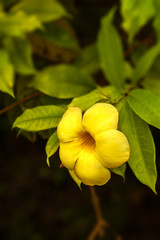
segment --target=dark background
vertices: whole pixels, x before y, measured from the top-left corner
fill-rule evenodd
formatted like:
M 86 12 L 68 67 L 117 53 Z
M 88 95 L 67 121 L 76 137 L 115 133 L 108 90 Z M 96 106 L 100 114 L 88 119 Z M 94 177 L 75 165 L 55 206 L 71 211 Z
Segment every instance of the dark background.
M 0 240 L 52 240 L 50 239 L 79 240 L 86 239 L 93 227 L 96 221 L 91 199 L 89 188 L 86 186 L 82 186 L 82 192 L 73 181 L 65 168 L 59 168 L 60 162 L 57 154 L 51 158 L 51 167 L 49 168 L 46 163 L 45 146 L 46 141 L 39 137 L 35 143 L 30 142 L 22 136 L 16 137 L 16 131 L 12 130 L 7 118 L 7 114 L 3 114 L 0 120 Z M 125 184 L 120 176 L 112 174 L 111 180 L 105 185 L 101 187 L 96 187 L 97 194 L 99 195 L 103 215 L 108 220 L 112 227 L 118 233 L 122 235 L 124 240 L 156 240 L 160 239 L 160 200 L 159 195 L 155 195 L 149 188 L 141 184 L 134 176 L 128 167 Z M 159 141 L 160 134 L 156 129 L 152 129 L 157 146 L 157 165 L 159 170 Z M 114 239 L 108 229 L 104 239 Z M 157 187 L 159 193 L 160 181 L 158 178 Z

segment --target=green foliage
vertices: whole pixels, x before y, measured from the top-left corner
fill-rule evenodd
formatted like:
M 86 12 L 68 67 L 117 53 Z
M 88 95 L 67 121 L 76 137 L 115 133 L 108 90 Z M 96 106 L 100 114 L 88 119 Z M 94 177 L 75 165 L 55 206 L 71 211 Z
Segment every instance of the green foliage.
M 14 66 L 15 69 L 18 73 L 26 75 L 35 73 L 35 70 L 32 59 L 32 50 L 27 40 L 26 39 L 16 38 L 9 38 L 5 40 L 5 46 L 9 54 L 10 58 L 11 61 Z
M 73 36 L 71 36 L 71 34 L 69 32 L 57 25 L 52 23 L 49 23 L 44 25 L 44 29 L 37 31 L 38 34 L 45 39 L 52 43 L 54 43 L 63 47 L 78 50 L 79 48 L 77 43 Z
M 128 163 L 135 175 L 142 183 L 147 185 L 148 186 L 155 192 L 155 185 L 157 177 L 157 174 L 155 160 L 155 149 L 154 142 L 152 136 L 152 135 L 148 126 L 145 122 L 134 113 L 127 103 L 126 101 L 120 111 L 120 118 L 119 127 L 122 132 L 124 132 L 127 137 L 129 141 L 131 150 L 130 157 Z
M 96 88 L 96 90 L 94 90 L 87 94 L 79 97 L 73 98 L 73 99 L 69 106 L 78 107 L 82 109 L 82 111 L 84 111 L 88 109 L 88 108 L 92 106 L 97 102 L 101 100 L 106 98 L 105 96 L 100 93 L 100 90 L 99 92 Z
M 112 172 L 116 174 L 121 176 L 121 178 L 122 176 L 125 181 L 126 164 L 125 162 L 123 165 L 117 168 L 113 169 L 111 169 Z
M 98 45 L 100 60 L 100 64 L 108 81 L 116 87 L 120 89 L 123 89 L 125 80 L 125 66 L 123 56 L 123 51 L 121 41 L 119 36 L 115 28 L 112 23 L 114 17 L 115 9 L 113 9 L 102 19 L 101 26 L 98 37 Z
M 56 106 L 50 105 L 52 106 L 41 106 L 30 109 L 25 110 L 23 114 L 16 119 L 13 125 L 13 128 L 16 127 L 20 128 L 24 130 L 31 131 L 38 131 L 53 128 L 57 126 L 60 120 L 66 109 L 67 108 L 65 108 L 61 106 Z
M 17 37 L 24 36 L 25 33 L 31 32 L 38 28 L 40 28 L 42 27 L 36 15 L 27 16 L 25 13 L 21 11 L 17 11 L 17 12 L 7 14 L 3 12 L 0 13 L 0 36 L 4 36 Z
M 132 79 L 133 73 L 133 69 L 131 65 L 128 61 L 125 61 L 125 77 L 129 79 Z
M 158 77 L 147 77 L 143 82 L 142 84 L 144 88 L 145 88 L 160 96 L 160 78 Z
M 130 92 L 128 98 L 127 96 L 127 100 L 130 106 L 134 111 L 137 115 L 138 115 L 149 124 L 154 126 L 158 128 L 160 128 L 160 97 L 147 90 L 137 89 Z
M 72 66 L 66 65 L 60 65 L 56 66 L 51 66 L 46 68 L 42 71 L 38 73 L 32 83 L 32 86 L 48 95 L 59 98 L 72 98 L 89 92 L 90 91 L 95 88 L 95 85 L 92 79 L 88 74 L 81 71 L 79 69 Z
M 135 82 L 136 82 L 146 75 L 147 73 L 150 69 L 156 58 L 160 53 L 160 44 L 158 44 L 156 45 L 150 49 L 140 58 L 136 64 L 135 68 L 133 72 L 132 81 Z
M 153 0 L 140 0 L 142 1 L 136 0 L 121 0 L 121 12 L 123 19 L 122 26 L 125 31 L 128 32 L 128 38 L 129 42 L 131 42 L 140 29 L 153 17 L 155 13 L 155 9 L 154 2 Z
M 109 86 L 105 87 L 102 87 L 92 91 L 89 93 L 79 97 L 73 98 L 72 102 L 68 105 L 71 106 L 78 107 L 82 109 L 82 111 L 85 111 L 96 103 L 99 102 L 101 102 L 112 103 L 112 104 L 117 102 L 122 96 L 120 92 L 113 86 Z
M 11 95 L 13 98 L 14 96 L 13 90 L 14 80 L 14 69 L 12 65 L 9 60 L 8 54 L 7 53 L 4 49 L 0 49 L 0 90 Z
M 99 68 L 100 66 L 99 57 L 98 53 L 97 44 L 93 43 L 95 44 L 90 45 L 83 49 L 77 57 L 74 64 L 75 64 L 76 67 L 91 74 L 96 72 Z
M 86 24 L 86 18 L 83 19 L 83 8 L 76 9 L 76 5 L 71 1 L 64 1 L 48 0 L 44 1 L 32 0 L 9 0 L 0 2 L 0 79 L 1 103 L 4 108 L 10 103 L 9 109 L 13 108 L 8 116 L 14 128 L 19 128 L 19 132 L 31 140 L 36 139 L 37 134 L 47 139 L 46 148 L 47 162 L 49 166 L 49 158 L 55 153 L 59 146 L 56 128 L 68 106 L 80 107 L 83 112 L 98 102 L 104 102 L 112 104 L 119 110 L 119 128 L 128 138 L 131 149 L 130 159 L 127 163 L 111 171 L 125 178 L 125 174 L 128 164 L 136 177 L 155 192 L 155 186 L 157 175 L 155 161 L 155 145 L 148 124 L 153 125 L 159 132 L 160 124 L 160 30 L 160 5 L 159 0 L 121 0 L 119 9 L 113 2 L 110 6 L 107 1 L 101 11 L 97 10 L 97 14 L 93 11 L 86 12 L 92 20 Z M 91 25 L 95 16 L 96 21 Z M 2 113 L 8 110 L 3 110 Z
M 59 17 L 64 17 L 69 16 L 69 15 L 62 6 L 62 5 L 59 4 L 58 1 L 54 0 L 49 0 L 41 1 L 41 2 L 38 0 L 22 0 L 24 1 L 20 1 L 12 10 L 13 11 L 23 11 L 28 15 L 36 15 L 38 19 L 42 22 L 46 22 L 55 20 L 61 18 Z
M 49 162 L 49 158 L 56 152 L 59 146 L 59 141 L 57 136 L 57 132 L 55 131 L 49 138 L 46 144 L 45 151 L 46 149 L 47 158 L 47 162 L 48 166 L 50 166 Z
M 154 0 L 155 10 L 155 17 L 153 22 L 153 26 L 155 29 L 155 31 L 157 36 L 157 40 L 160 41 L 160 31 L 159 27 L 160 23 L 160 4 L 159 0 Z
M 113 86 L 111 85 L 106 87 L 100 88 L 99 89 L 99 90 L 103 95 L 107 97 L 107 99 L 111 101 L 111 103 L 115 103 L 114 104 L 118 102 L 119 98 L 120 100 L 122 96 L 123 96 L 120 91 L 116 88 Z

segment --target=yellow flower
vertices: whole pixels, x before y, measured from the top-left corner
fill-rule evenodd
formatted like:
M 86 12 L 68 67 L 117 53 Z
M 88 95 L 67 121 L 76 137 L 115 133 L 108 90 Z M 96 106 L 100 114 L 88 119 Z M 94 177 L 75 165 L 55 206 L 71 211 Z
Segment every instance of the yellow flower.
M 110 168 L 116 168 L 120 166 L 128 160 L 130 153 L 130 149 L 128 141 L 124 134 L 117 130 L 119 114 L 117 110 L 113 105 L 104 103 L 97 103 L 86 111 L 83 116 L 80 108 L 76 107 L 69 107 L 63 116 L 58 126 L 57 132 L 60 143 L 60 158 L 63 164 L 69 171 L 74 180 L 79 184 L 82 182 L 83 183 L 90 186 L 97 185 L 103 185 L 108 182 L 111 177 Z

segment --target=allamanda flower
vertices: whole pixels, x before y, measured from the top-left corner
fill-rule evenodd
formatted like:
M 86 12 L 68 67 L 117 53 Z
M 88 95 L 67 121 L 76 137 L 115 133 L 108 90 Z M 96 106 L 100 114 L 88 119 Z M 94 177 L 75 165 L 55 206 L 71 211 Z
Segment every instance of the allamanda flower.
M 117 129 L 119 114 L 117 110 L 113 105 L 104 103 L 97 103 L 87 110 L 82 117 L 82 112 L 80 108 L 76 107 L 69 107 L 63 116 L 58 126 L 57 132 L 60 143 L 60 158 L 63 164 L 69 171 L 74 180 L 78 183 L 82 182 L 83 183 L 90 186 L 97 185 L 102 185 L 109 181 L 111 174 L 109 169 L 119 167 L 129 159 L 130 149 L 128 141 L 124 134 Z

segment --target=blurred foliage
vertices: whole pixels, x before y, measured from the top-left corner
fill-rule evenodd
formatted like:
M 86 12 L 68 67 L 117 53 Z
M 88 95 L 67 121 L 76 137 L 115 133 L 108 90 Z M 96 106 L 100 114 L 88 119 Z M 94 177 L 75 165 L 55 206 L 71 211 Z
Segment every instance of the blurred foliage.
M 123 235 L 125 239 L 158 239 L 157 234 L 159 227 L 156 215 L 160 210 L 158 206 L 157 199 L 146 186 L 138 184 L 132 175 L 132 171 L 139 181 L 151 188 L 154 192 L 158 192 L 157 169 L 159 172 L 159 151 L 155 152 L 155 148 L 159 143 L 160 113 L 160 0 L 105 0 L 48 0 L 44 1 L 32 0 L 0 0 L 0 109 L 0 114 L 5 113 L 0 120 L 1 145 L 0 156 L 1 171 L 0 180 L 0 204 L 2 214 L 0 218 L 0 239 L 31 239 L 35 240 L 48 239 L 85 239 L 93 223 L 90 203 L 87 202 L 88 198 L 87 188 L 81 193 L 66 173 L 66 169 L 59 169 L 60 162 L 58 158 L 57 150 L 59 145 L 56 132 L 56 128 L 63 114 L 68 106 L 78 106 L 84 111 L 97 102 L 103 102 L 110 103 L 116 106 L 120 114 L 119 128 L 128 138 L 131 148 L 131 155 L 128 164 L 116 169 L 112 169 L 113 178 L 106 186 L 98 190 L 102 198 L 103 208 L 109 219 Z M 127 179 L 125 185 L 122 184 L 122 179 L 115 173 Z M 142 208 L 136 216 L 134 209 Z M 50 165 L 50 169 L 45 164 L 45 158 Z M 23 136 L 16 140 L 16 133 Z M 153 221 L 145 222 L 145 216 Z M 141 223 L 137 219 L 142 219 L 142 228 L 138 227 Z M 33 145 L 24 138 L 37 143 Z M 17 128 L 11 133 L 11 126 Z M 133 219 L 129 216 L 129 212 L 134 215 Z M 82 229 L 81 233 L 77 235 L 78 229 Z M 113 239 L 108 234 L 106 239 Z M 144 233 L 143 226 L 148 234 Z M 153 215 L 149 207 L 153 209 Z

